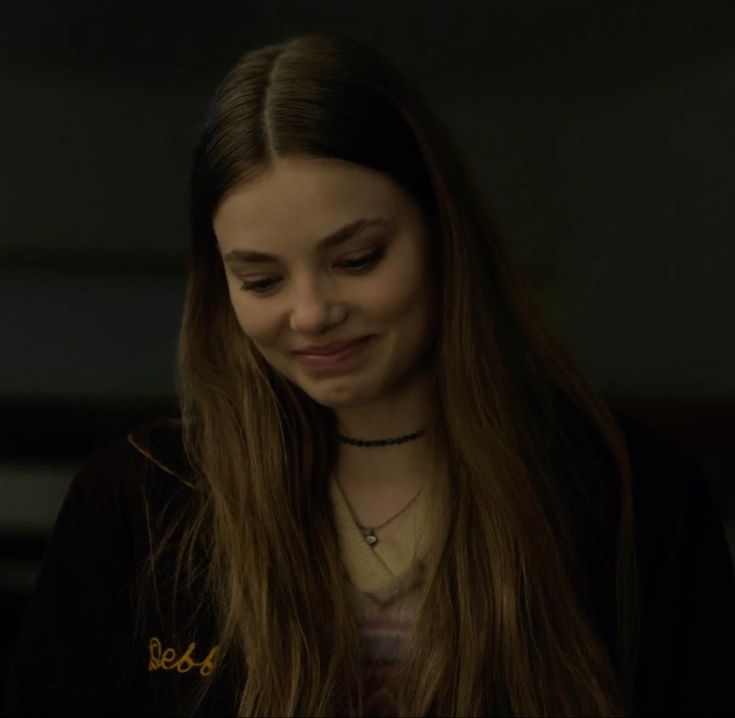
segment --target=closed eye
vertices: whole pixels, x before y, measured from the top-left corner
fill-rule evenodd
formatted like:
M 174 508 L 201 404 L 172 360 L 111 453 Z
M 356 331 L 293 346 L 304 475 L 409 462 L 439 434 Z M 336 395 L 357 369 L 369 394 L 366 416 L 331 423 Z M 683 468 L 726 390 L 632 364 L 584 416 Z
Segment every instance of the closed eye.
M 345 268 L 352 273 L 361 273 L 375 265 L 383 258 L 385 251 L 384 247 L 381 247 L 364 256 L 338 263 L 337 266 Z M 246 282 L 242 284 L 241 290 L 253 292 L 257 294 L 264 294 L 271 290 L 275 284 L 275 280 L 271 279 L 264 279 L 256 282 Z

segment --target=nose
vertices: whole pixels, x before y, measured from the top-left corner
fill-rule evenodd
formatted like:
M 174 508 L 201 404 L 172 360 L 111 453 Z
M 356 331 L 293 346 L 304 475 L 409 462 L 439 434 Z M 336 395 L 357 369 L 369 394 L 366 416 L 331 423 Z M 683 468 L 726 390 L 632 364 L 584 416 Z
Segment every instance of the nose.
M 339 324 L 344 313 L 330 291 L 324 284 L 315 280 L 306 282 L 294 292 L 294 302 L 290 316 L 290 325 L 293 332 L 307 336 L 314 336 L 324 331 L 326 327 L 333 326 Z

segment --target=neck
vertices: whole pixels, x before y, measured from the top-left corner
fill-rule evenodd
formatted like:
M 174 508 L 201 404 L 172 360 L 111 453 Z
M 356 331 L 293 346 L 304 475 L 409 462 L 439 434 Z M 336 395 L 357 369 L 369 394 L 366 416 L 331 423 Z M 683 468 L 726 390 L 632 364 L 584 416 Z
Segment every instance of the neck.
M 431 491 L 429 484 L 438 477 L 446 475 L 446 465 L 439 466 L 429 453 L 427 441 L 423 438 L 407 444 L 373 449 L 341 446 L 340 453 L 333 475 L 352 510 L 357 522 L 365 526 L 377 526 L 394 516 L 424 489 Z

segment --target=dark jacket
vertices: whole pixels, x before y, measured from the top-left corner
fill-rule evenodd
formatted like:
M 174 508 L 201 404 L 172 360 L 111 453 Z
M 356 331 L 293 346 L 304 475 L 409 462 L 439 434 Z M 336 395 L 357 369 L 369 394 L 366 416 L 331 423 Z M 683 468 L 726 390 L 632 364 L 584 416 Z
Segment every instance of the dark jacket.
M 47 547 L 44 561 L 21 631 L 4 698 L 3 715 L 173 715 L 176 698 L 196 681 L 205 681 L 217 653 L 212 628 L 203 618 L 197 631 L 181 632 L 168 615 L 149 610 L 141 637 L 132 636 L 133 605 L 138 590 L 131 580 L 150 548 L 144 494 L 155 525 L 165 525 L 168 511 L 185 511 L 194 488 L 187 483 L 179 429 L 150 428 L 111 443 L 90 457 L 76 476 L 65 499 Z M 735 574 L 723 527 L 697 460 L 665 439 L 621 418 L 631 455 L 638 550 L 643 598 L 642 635 L 633 715 L 735 715 Z M 233 682 L 219 676 L 201 715 L 235 715 Z M 160 586 L 165 607 L 167 586 Z

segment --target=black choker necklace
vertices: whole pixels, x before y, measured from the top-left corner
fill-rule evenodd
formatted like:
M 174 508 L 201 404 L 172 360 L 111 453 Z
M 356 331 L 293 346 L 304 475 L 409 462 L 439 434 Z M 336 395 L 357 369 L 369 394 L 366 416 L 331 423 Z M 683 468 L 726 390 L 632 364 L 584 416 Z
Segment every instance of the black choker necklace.
M 343 442 L 358 446 L 365 447 L 383 446 L 403 443 L 418 438 L 426 432 L 426 426 L 425 428 L 417 432 L 399 438 L 379 440 L 362 440 L 349 438 L 338 434 L 338 438 Z

